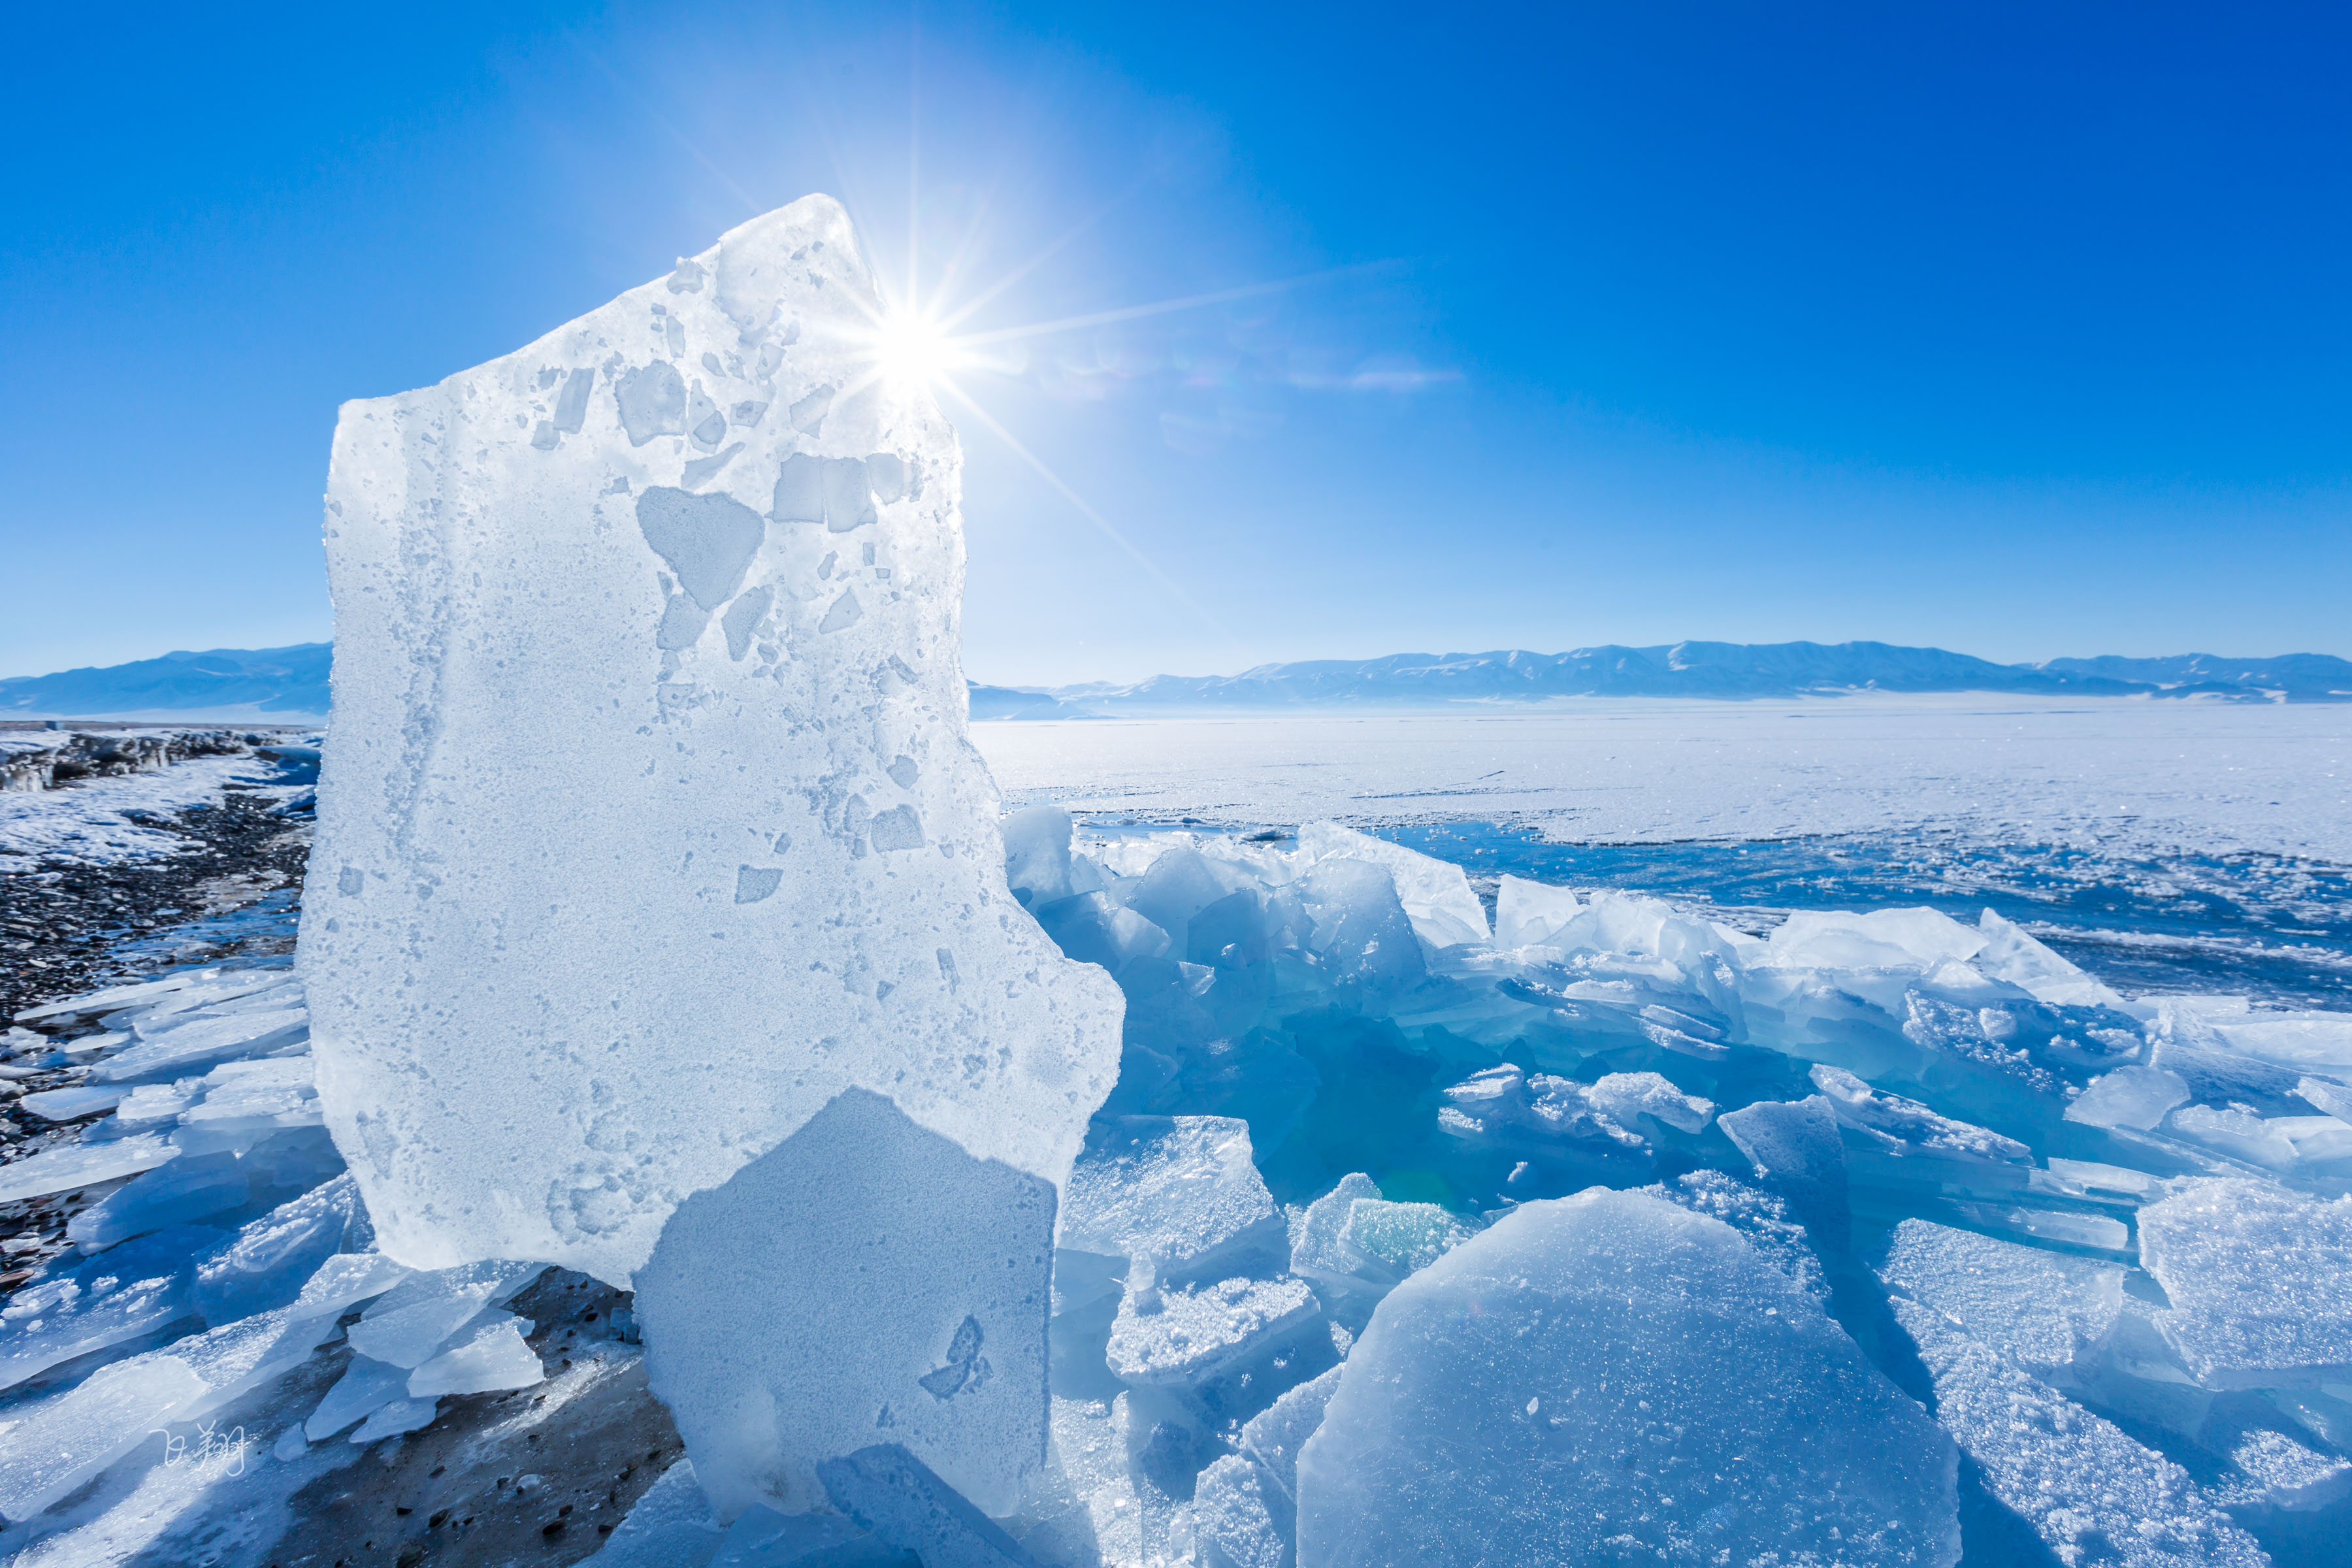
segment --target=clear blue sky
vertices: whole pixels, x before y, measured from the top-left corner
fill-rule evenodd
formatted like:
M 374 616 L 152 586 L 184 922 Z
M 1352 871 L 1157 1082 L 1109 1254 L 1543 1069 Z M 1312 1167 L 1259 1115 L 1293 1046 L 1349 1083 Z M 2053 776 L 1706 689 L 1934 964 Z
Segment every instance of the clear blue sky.
M 661 270 L 751 214 L 820 189 L 844 197 L 896 281 L 914 237 L 925 291 L 961 247 L 964 298 L 1055 247 L 971 321 L 999 328 L 1294 279 L 1284 289 L 1040 339 L 966 384 L 1099 516 L 1093 521 L 967 416 L 968 668 L 980 679 L 1051 681 L 1232 669 L 1264 659 L 1623 641 L 1885 638 L 2014 659 L 2094 653 L 2352 651 L 2352 36 L 2336 7 L 2122 5 L 743 5 L 26 8 L 11 14 L 12 90 L 0 100 L 6 351 L 0 383 L 0 674 L 328 636 L 317 502 L 337 403 L 418 385 L 501 353 Z

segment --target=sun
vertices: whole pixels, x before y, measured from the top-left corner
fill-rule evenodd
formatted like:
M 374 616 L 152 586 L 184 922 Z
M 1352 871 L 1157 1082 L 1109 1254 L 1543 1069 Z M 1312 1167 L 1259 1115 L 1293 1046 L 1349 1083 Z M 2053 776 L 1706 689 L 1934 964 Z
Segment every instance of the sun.
M 943 380 L 959 359 L 945 325 L 925 315 L 907 310 L 893 310 L 885 315 L 875 330 L 873 351 L 879 377 L 899 390 L 911 391 L 929 387 Z

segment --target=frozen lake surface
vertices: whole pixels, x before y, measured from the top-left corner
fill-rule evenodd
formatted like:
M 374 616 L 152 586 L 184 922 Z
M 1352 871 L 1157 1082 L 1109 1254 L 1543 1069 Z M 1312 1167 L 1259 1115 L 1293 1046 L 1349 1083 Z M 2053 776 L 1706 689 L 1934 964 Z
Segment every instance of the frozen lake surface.
M 1465 865 L 1475 881 L 1507 874 L 1658 893 L 1757 930 L 1788 909 L 1933 906 L 1968 918 L 1990 906 L 2110 981 L 2141 990 L 2231 990 L 2284 1005 L 2342 1006 L 2352 976 L 2352 709 L 1956 696 L 1736 702 L 1592 700 L 1538 711 L 985 724 L 973 730 L 1012 805 L 1055 801 L 1099 826 L 1181 824 L 1254 828 L 1334 817 Z
M 1108 968 L 1126 999 L 1119 1084 L 1088 1128 L 1052 1267 L 1046 1467 L 999 1526 L 1049 1568 L 1442 1561 L 1420 1541 L 1590 1533 L 1728 1528 L 1742 1497 L 1622 1486 L 1632 1458 L 1688 1440 L 1704 1478 L 1758 1450 L 1789 1456 L 1769 1484 L 1867 1498 L 1877 1546 L 1840 1561 L 2050 1562 L 2132 1531 L 2135 1563 L 2335 1564 L 2352 1519 L 2352 1404 L 2328 1378 L 2347 1362 L 2352 942 L 2337 728 L 2326 710 L 1870 702 L 1618 705 L 1527 716 L 980 726 L 1011 805 L 1066 803 L 1007 823 L 1007 882 L 1069 958 Z M 138 984 L 27 1013 L 12 1059 L 38 1127 L 3 1160 L 30 1267 L 0 1331 L 0 1502 L 25 1562 L 279 1562 L 286 1544 L 429 1543 L 454 1561 L 572 1560 L 593 1543 L 549 1523 L 614 1523 L 613 1563 L 737 1563 L 688 1464 L 626 1469 L 679 1441 L 646 1381 L 631 1300 L 536 1261 L 413 1271 L 383 1255 L 320 1120 L 302 981 L 286 970 L 290 889 L 118 952 Z M 105 780 L 40 807 L 64 856 L 100 861 L 153 852 L 118 833 L 153 806 Z M 1654 1381 L 1596 1405 L 1575 1378 L 1621 1365 Z M 940 1346 L 951 1386 L 981 1363 L 978 1321 Z M 1573 1439 L 1528 1454 L 1518 1436 L 1536 1413 Z M 1955 1490 L 1935 1479 L 1948 1440 L 1970 1458 Z M 1980 909 L 2037 931 L 2108 993 Z M 728 1541 L 783 1526 L 755 1506 Z M 1337 816 L 1391 842 L 1307 823 Z M 197 940 L 236 953 L 184 963 Z

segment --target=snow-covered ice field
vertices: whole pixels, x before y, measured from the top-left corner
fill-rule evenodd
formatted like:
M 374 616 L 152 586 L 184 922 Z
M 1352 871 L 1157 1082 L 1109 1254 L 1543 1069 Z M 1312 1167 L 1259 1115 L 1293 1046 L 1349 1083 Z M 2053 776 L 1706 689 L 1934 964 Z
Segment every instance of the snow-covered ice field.
M 1294 823 L 1329 816 L 1366 825 L 1501 817 L 1527 824 L 1554 840 L 1588 842 L 1748 841 L 1950 829 L 1983 839 L 2078 844 L 2116 852 L 2248 852 L 2352 863 L 2352 706 L 2249 706 L 1956 695 L 1743 702 L 1591 700 L 1537 711 L 990 723 L 972 732 L 1011 802 L 1055 801 L 1074 811 L 1235 823 Z

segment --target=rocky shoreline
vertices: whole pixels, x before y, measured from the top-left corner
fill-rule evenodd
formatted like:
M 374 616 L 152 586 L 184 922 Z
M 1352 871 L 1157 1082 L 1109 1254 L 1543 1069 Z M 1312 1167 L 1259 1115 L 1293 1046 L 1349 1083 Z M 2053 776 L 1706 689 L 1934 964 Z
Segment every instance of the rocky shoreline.
M 79 1083 L 72 1044 L 14 1026 L 15 1016 L 52 1000 L 183 963 L 268 957 L 289 952 L 311 833 L 307 792 L 230 784 L 217 801 L 152 823 L 185 842 L 180 853 L 95 865 L 43 857 L 16 867 L 0 860 L 0 1143 L 12 1158 L 79 1136 L 79 1125 L 30 1114 L 20 1104 L 25 1096 Z M 62 1224 L 98 1190 L 63 1204 L 0 1205 L 0 1291 L 13 1290 L 35 1266 L 63 1249 Z M 297 756 L 276 763 L 287 784 L 300 784 L 312 765 Z M 268 919 L 237 921 L 235 915 L 268 900 Z M 221 754 L 218 751 L 180 751 L 173 757 Z M 131 754 L 154 756 L 152 743 Z
M 310 843 L 307 808 L 283 798 L 284 791 L 226 785 L 219 804 L 184 811 L 154 824 L 188 841 L 183 853 L 96 867 L 41 858 L 26 867 L 0 867 L 0 1018 L 46 1001 L 89 989 L 120 968 L 119 949 L 167 935 L 174 929 L 226 912 L 276 889 L 298 889 Z M 237 944 L 230 942 L 206 956 L 228 956 Z M 299 771 L 281 767 L 289 783 L 296 782 Z

